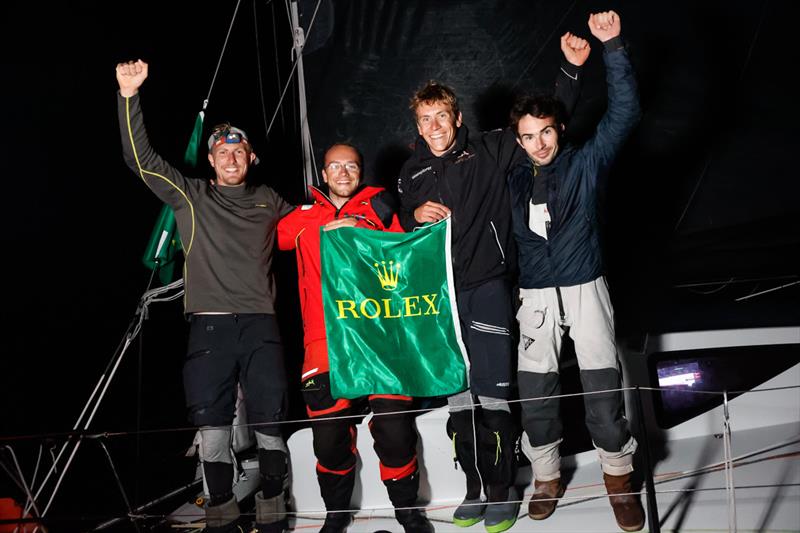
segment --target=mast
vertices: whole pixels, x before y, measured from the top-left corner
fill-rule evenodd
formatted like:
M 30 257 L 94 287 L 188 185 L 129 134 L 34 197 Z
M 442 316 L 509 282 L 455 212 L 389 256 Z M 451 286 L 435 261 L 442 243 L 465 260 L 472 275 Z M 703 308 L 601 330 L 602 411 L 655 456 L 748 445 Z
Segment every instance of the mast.
M 300 133 L 303 158 L 303 173 L 306 186 L 304 191 L 308 198 L 308 186 L 314 185 L 314 181 L 312 159 L 312 147 L 310 131 L 308 123 L 307 112 L 306 89 L 304 76 L 303 57 L 303 50 L 305 43 L 305 33 L 299 21 L 298 7 L 296 0 L 292 0 L 290 4 L 290 15 L 294 44 L 294 51 L 296 62 L 298 97 L 301 125 Z

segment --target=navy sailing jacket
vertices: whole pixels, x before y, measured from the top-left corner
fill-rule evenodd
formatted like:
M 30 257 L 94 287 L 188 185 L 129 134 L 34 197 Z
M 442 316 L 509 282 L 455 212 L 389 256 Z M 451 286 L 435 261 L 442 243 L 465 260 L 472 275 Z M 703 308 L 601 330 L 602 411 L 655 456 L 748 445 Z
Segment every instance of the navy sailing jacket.
M 519 251 L 519 287 L 528 289 L 578 285 L 598 278 L 603 272 L 596 207 L 596 189 L 598 181 L 609 171 L 611 164 L 640 117 L 640 110 L 636 83 L 630 61 L 624 48 L 610 49 L 622 43 L 616 39 L 606 42 L 605 59 L 608 88 L 608 105 L 593 137 L 581 147 L 564 146 L 548 166 L 536 166 L 529 159 L 515 166 L 507 176 L 512 208 L 513 231 Z M 548 179 L 548 193 L 547 204 L 551 219 L 547 240 L 530 229 L 528 223 L 533 184 L 535 179 Z

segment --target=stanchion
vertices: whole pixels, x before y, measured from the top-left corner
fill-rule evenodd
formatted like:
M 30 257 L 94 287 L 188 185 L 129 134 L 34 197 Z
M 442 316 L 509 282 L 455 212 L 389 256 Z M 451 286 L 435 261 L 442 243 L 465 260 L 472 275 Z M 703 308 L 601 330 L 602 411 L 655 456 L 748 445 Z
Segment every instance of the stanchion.
M 660 533 L 660 524 L 657 505 L 654 482 L 654 476 L 650 451 L 650 445 L 645 423 L 644 418 L 644 411 L 641 396 L 641 390 L 638 384 L 635 388 L 636 394 L 636 400 L 637 420 L 639 429 L 640 443 L 644 445 L 644 478 L 646 489 L 647 516 L 649 531 L 652 533 Z

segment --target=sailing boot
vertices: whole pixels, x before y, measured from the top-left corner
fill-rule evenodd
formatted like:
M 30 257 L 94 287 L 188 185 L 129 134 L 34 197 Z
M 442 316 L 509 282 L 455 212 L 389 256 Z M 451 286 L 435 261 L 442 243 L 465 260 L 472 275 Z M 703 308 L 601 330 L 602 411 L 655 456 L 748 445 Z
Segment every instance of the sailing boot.
M 476 467 L 475 450 L 475 443 L 473 438 L 472 415 L 470 411 L 451 412 L 447 425 L 447 432 L 453 444 L 453 452 L 454 468 L 460 466 L 466 477 L 466 497 L 453 513 L 453 524 L 460 527 L 469 527 L 483 520 L 486 506 L 481 497 L 482 484 L 480 475 Z
M 288 528 L 286 517 L 286 501 L 283 492 L 271 498 L 264 498 L 262 492 L 255 494 L 255 508 L 256 514 L 255 523 L 255 527 L 252 533 L 281 533 Z
M 288 481 L 288 456 L 284 451 L 275 449 L 259 449 L 259 466 L 261 481 L 261 490 L 255 496 L 255 512 L 256 512 L 254 533 L 281 533 L 288 528 L 288 524 L 286 512 L 286 501 L 285 486 Z
M 519 505 L 513 485 L 516 469 L 516 447 L 518 432 L 510 413 L 506 411 L 483 409 L 483 422 L 478 427 L 479 444 L 479 463 L 487 491 L 488 503 L 484 517 L 484 526 L 489 533 L 499 533 L 513 527 L 518 515 Z
M 614 476 L 603 473 L 603 478 L 612 508 L 618 525 L 623 531 L 630 532 L 639 531 L 643 528 L 645 519 L 643 509 L 638 494 L 631 494 L 631 473 L 620 476 Z
M 317 475 L 321 493 L 327 511 L 326 518 L 320 533 L 344 533 L 351 522 L 352 514 L 348 511 L 355 481 L 355 468 L 352 469 L 343 475 L 317 471 Z
M 237 501 L 233 495 L 228 500 L 216 505 L 209 505 L 205 506 L 206 526 L 203 532 L 210 533 L 244 533 L 245 530 L 241 524 L 240 510 Z
M 519 509 L 519 504 L 516 497 L 516 490 L 512 487 L 507 487 L 503 485 L 490 485 L 487 489 L 489 499 L 484 518 L 484 524 L 485 528 L 488 533 L 499 533 L 510 529 L 516 521 Z
M 422 510 L 413 508 L 416 504 L 418 494 L 419 482 L 419 471 L 413 474 L 399 479 L 392 479 L 384 481 L 390 500 L 395 508 L 395 515 L 398 522 L 403 526 L 405 533 L 433 533 L 434 529 Z
M 534 482 L 535 489 L 528 506 L 528 516 L 534 520 L 543 520 L 552 515 L 556 508 L 559 499 L 563 496 L 565 489 L 560 477 L 553 480 L 543 482 L 536 480 Z

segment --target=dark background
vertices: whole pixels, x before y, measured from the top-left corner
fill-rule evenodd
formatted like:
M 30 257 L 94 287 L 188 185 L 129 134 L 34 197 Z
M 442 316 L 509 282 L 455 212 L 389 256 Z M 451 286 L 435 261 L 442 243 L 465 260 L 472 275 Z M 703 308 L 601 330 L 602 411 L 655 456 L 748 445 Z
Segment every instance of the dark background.
M 406 105 L 413 90 L 432 77 L 455 86 L 466 121 L 473 131 L 503 126 L 511 98 L 519 91 L 551 88 L 560 56 L 558 37 L 567 30 L 589 37 L 585 23 L 590 11 L 617 9 L 640 84 L 644 117 L 618 160 L 602 199 L 608 270 L 622 339 L 670 330 L 799 324 L 798 284 L 739 302 L 735 299 L 797 281 L 800 275 L 800 184 L 795 166 L 800 118 L 793 73 L 800 58 L 795 41 L 798 10 L 793 2 L 480 1 L 323 0 L 307 44 L 306 68 L 310 124 L 317 162 L 333 140 L 349 140 L 364 149 L 369 179 L 390 186 L 416 134 Z M 4 281 L 0 345 L 0 444 L 11 444 L 30 480 L 40 443 L 52 447 L 72 426 L 131 319 L 151 275 L 140 260 L 161 205 L 122 162 L 116 116 L 114 65 L 138 57 L 150 62 L 150 76 L 141 93 L 151 141 L 165 158 L 179 165 L 196 116 L 207 93 L 236 3 L 229 0 L 213 2 L 142 2 L 4 3 L 0 9 L 4 42 L 0 95 L 4 189 L 1 227 Z M 182 456 L 194 433 L 186 427 L 180 374 L 186 327 L 177 302 L 154 305 L 140 340 L 128 351 L 91 429 L 134 434 L 105 439 L 130 498 L 138 505 L 191 479 L 195 462 Z M 291 86 L 268 138 L 265 133 L 291 69 L 289 22 L 283 2 L 243 0 L 211 95 L 205 128 L 226 119 L 248 131 L 262 161 L 251 178 L 271 184 L 291 202 L 302 202 L 296 87 Z M 49 515 L 69 517 L 108 517 L 125 511 L 112 474 L 96 441 L 85 441 Z M 606 104 L 601 44 L 590 38 L 594 53 L 585 67 L 584 92 L 571 124 L 572 138 L 579 141 L 590 135 Z M 280 295 L 279 309 L 291 371 L 296 373 L 302 355 L 292 254 L 281 254 L 277 262 Z M 0 496 L 20 497 L 20 491 L 0 472 Z M 316 2 L 300 2 L 306 29 Z M 212 176 L 202 160 L 193 177 Z

